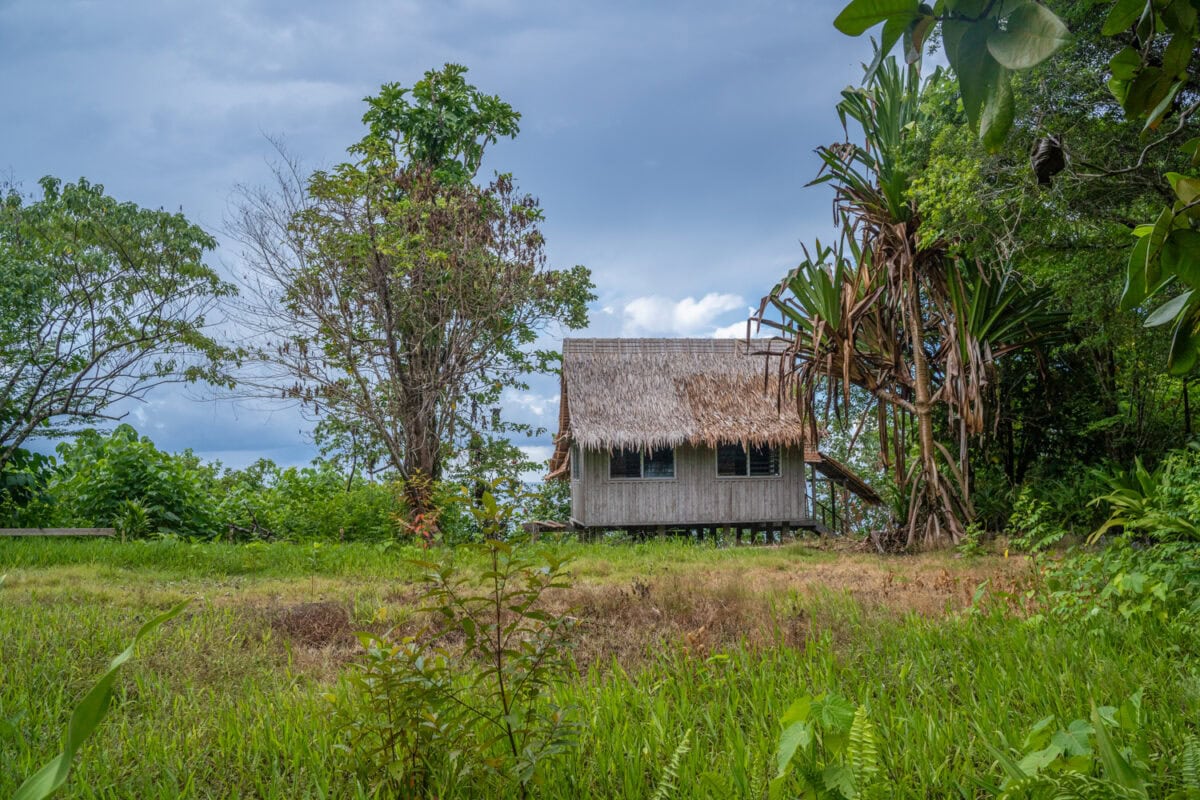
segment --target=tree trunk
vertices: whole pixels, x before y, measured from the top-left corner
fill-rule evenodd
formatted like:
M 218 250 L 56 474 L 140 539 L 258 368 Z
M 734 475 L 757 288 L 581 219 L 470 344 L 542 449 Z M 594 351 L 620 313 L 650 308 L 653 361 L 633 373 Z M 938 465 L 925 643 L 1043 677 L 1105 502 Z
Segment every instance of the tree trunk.
M 920 486 L 912 497 L 908 518 L 907 546 L 911 547 L 917 543 L 918 529 L 923 529 L 922 544 L 933 545 L 946 534 L 953 543 L 961 537 L 952 499 L 937 468 L 932 409 L 932 379 L 924 346 L 925 328 L 920 306 L 920 291 L 915 265 L 910 265 L 908 300 L 908 325 L 914 370 L 914 399 L 918 428 L 918 444 L 921 473 L 917 478 Z

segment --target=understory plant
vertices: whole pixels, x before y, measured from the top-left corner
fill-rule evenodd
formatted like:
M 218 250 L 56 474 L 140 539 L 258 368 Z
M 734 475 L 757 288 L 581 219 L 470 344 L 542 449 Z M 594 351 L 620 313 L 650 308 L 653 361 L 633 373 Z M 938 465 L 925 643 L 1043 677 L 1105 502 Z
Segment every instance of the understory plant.
M 1052 715 L 1042 718 L 1030 728 L 1018 750 L 1004 742 L 998 747 L 985 740 L 985 747 L 995 758 L 1004 776 L 1001 785 L 990 787 L 1001 800 L 1065 800 L 1069 798 L 1149 798 L 1151 789 L 1166 789 L 1167 793 L 1158 796 L 1182 799 L 1200 797 L 1200 742 L 1194 735 L 1185 738 L 1176 754 L 1153 753 L 1143 722 L 1142 694 L 1139 690 L 1118 707 L 1093 705 L 1089 717 L 1076 719 L 1064 726 Z
M 1042 604 L 1047 613 L 1061 620 L 1081 619 L 1094 621 L 1096 628 L 1110 625 L 1111 615 L 1115 614 L 1126 620 L 1151 619 L 1178 625 L 1195 625 L 1200 616 L 1200 547 L 1190 543 L 1172 542 L 1146 548 L 1117 540 L 1101 551 L 1075 550 L 1060 560 L 1047 562 L 1042 569 L 1045 592 Z
M 793 797 L 798 788 L 801 797 L 817 800 L 852 800 L 856 798 L 881 797 L 879 754 L 876 731 L 864 706 L 857 706 L 837 694 L 829 693 L 815 696 L 805 695 L 794 702 L 780 719 L 784 729 L 780 735 L 776 757 L 777 773 L 769 788 L 770 799 Z
M 1146 468 L 1140 458 L 1135 459 L 1134 467 L 1128 472 L 1115 472 L 1105 476 L 1109 491 L 1093 500 L 1094 505 L 1106 505 L 1110 511 L 1108 520 L 1091 535 L 1090 542 L 1111 531 L 1120 530 L 1128 537 L 1139 537 L 1155 541 L 1183 541 L 1200 542 L 1200 452 L 1193 448 L 1170 452 L 1154 470 Z
M 569 587 L 563 557 L 523 542 L 501 540 L 514 509 L 488 491 L 473 512 L 485 541 L 449 551 L 441 561 L 415 562 L 424 572 L 420 605 L 435 620 L 415 636 L 401 638 L 363 636 L 364 656 L 345 679 L 341 692 L 331 697 L 344 730 L 342 747 L 376 792 L 395 797 L 436 797 L 464 781 L 525 799 L 548 761 L 574 747 L 578 733 L 574 709 L 557 705 L 552 697 L 573 671 L 568 636 L 575 619 L 546 609 L 547 594 Z M 482 568 L 464 566 L 460 551 L 477 551 Z

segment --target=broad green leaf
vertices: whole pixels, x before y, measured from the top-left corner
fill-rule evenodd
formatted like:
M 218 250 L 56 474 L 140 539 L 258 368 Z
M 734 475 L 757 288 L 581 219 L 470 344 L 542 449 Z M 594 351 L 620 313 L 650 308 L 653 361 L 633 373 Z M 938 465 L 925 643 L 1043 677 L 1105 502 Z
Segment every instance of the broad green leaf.
M 1109 780 L 1141 797 L 1147 797 L 1145 783 L 1138 776 L 1134 769 L 1114 745 L 1108 735 L 1097 709 L 1093 707 L 1091 716 L 1096 740 L 1096 746 L 1104 769 L 1105 777 Z
M 833 732 L 848 733 L 856 712 L 856 706 L 841 696 L 830 694 L 813 702 L 812 711 L 827 733 Z
M 782 717 L 780 722 L 787 727 L 798 721 L 805 721 L 808 719 L 813 699 L 809 696 L 803 696 L 792 703 Z
M 1140 305 L 1145 299 L 1147 295 L 1147 288 L 1145 276 L 1145 262 L 1149 244 L 1149 236 L 1143 236 L 1137 240 L 1130 254 L 1126 274 L 1126 281 L 1119 305 L 1120 310 L 1129 311 Z
M 1186 205 L 1195 202 L 1200 196 L 1200 178 L 1189 177 L 1170 171 L 1166 176 L 1180 202 Z M 1193 208 L 1188 211 L 1189 215 L 1195 217 L 1200 208 Z
M 1113 78 L 1124 81 L 1133 80 L 1142 66 L 1141 54 L 1135 48 L 1126 46 L 1110 59 L 1109 68 Z
M 1102 27 L 1101 32 L 1103 36 L 1112 36 L 1127 30 L 1138 20 L 1147 4 L 1147 0 L 1119 0 L 1111 9 Z
M 1142 131 L 1156 129 L 1160 123 L 1162 119 L 1170 109 L 1178 92 L 1182 89 L 1186 82 L 1185 80 L 1178 80 L 1171 85 L 1166 93 L 1156 106 L 1147 116 L 1147 120 Z
M 1108 80 L 1106 84 L 1114 98 L 1124 107 L 1128 94 L 1130 82 L 1113 77 Z
M 1162 272 L 1164 276 L 1174 275 L 1193 288 L 1200 288 L 1200 232 L 1185 228 L 1173 230 L 1162 250 Z
M 855 36 L 860 35 L 875 25 L 891 17 L 902 16 L 911 17 L 916 15 L 919 5 L 918 0 L 852 0 L 841 12 L 834 21 L 835 28 L 846 35 Z
M 797 749 L 807 750 L 812 741 L 812 731 L 807 722 L 800 721 L 786 727 L 780 737 L 779 744 L 776 756 L 777 768 L 777 777 L 786 774 Z
M 1141 713 L 1143 692 L 1140 688 L 1121 705 L 1117 713 L 1117 721 L 1121 728 L 1130 731 L 1136 731 L 1141 723 Z
M 1164 207 L 1156 221 L 1152 233 L 1145 239 L 1148 243 L 1144 267 L 1147 287 L 1153 286 L 1159 279 L 1160 271 L 1158 256 L 1161 249 L 1171 232 L 1175 221 L 1174 211 L 1169 207 Z
M 1046 747 L 1028 754 L 1017 764 L 1020 770 L 1029 775 L 1037 775 L 1040 771 L 1056 761 L 1063 753 L 1062 743 L 1052 742 Z
M 1042 62 L 1069 41 L 1070 35 L 1066 26 L 1052 11 L 1037 3 L 1029 3 L 1021 6 L 1008 17 L 1006 30 L 995 29 L 988 35 L 987 46 L 993 57 L 1004 67 L 1017 70 L 1030 68 Z
M 828 766 L 822 772 L 821 779 L 826 789 L 838 791 L 842 797 L 851 800 L 857 796 L 857 792 L 853 773 L 849 766 L 837 764 Z
M 1189 373 L 1195 368 L 1200 352 L 1200 336 L 1196 332 L 1196 315 L 1197 309 L 1190 309 L 1180 317 L 1173 332 L 1170 352 L 1168 358 L 1168 371 L 1174 375 L 1184 375 Z
M 1179 147 L 1181 150 L 1191 158 L 1190 164 L 1194 166 L 1200 163 L 1200 137 L 1189 140 Z
M 994 21 L 987 20 L 979 23 L 971 23 L 964 32 L 958 46 L 958 63 L 956 67 L 964 109 L 973 128 L 979 129 L 983 107 L 997 90 L 1003 68 L 990 54 L 986 47 L 988 33 L 996 27 Z
M 876 52 L 875 56 L 864 77 L 863 83 L 868 84 L 878 70 L 884 59 L 891 51 L 895 44 L 904 35 L 910 24 L 909 20 L 902 16 L 889 17 L 883 25 L 880 45 Z
M 1163 55 L 1163 69 L 1166 74 L 1172 76 L 1184 76 L 1188 66 L 1191 62 L 1195 40 L 1191 34 L 1174 34 Z
M 1022 743 L 1022 749 L 1026 750 L 1043 748 L 1048 742 L 1052 734 L 1051 727 L 1055 723 L 1055 718 L 1052 714 L 1043 718 L 1033 725 L 1030 729 Z
M 986 149 L 993 153 L 999 150 L 1013 124 L 1014 112 L 1014 101 L 1009 76 L 1006 69 L 1001 68 L 998 81 L 985 102 L 980 119 L 980 137 Z
M 1130 83 L 1122 104 L 1124 110 L 1130 117 L 1140 117 L 1157 105 L 1169 87 L 1170 83 L 1165 77 L 1161 69 L 1157 67 L 1145 66 Z
M 1144 327 L 1157 327 L 1168 323 L 1174 320 L 1188 303 L 1194 291 L 1189 290 L 1164 303 L 1147 317 L 1144 323 Z
M 1168 2 L 1161 8 L 1161 18 L 1168 31 L 1177 36 L 1186 37 L 1189 41 L 1193 39 L 1196 32 L 1197 13 L 1191 3 L 1184 0 L 1179 0 L 1175 2 Z
M 947 20 L 942 25 L 941 29 L 943 46 L 950 66 L 957 71 L 959 67 L 959 61 L 960 43 L 967 32 L 973 27 L 972 23 L 955 20 Z

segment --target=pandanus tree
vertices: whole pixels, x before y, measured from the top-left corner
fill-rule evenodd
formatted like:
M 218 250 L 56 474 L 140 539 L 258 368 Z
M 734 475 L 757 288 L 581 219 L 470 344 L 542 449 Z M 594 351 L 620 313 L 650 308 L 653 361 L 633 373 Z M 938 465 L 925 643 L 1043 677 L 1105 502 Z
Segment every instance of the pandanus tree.
M 837 107 L 848 141 L 818 149 L 824 165 L 815 183 L 829 183 L 835 190 L 834 211 L 841 235 L 833 247 L 818 246 L 765 297 L 752 321 L 775 331 L 790 344 L 779 366 L 785 378 L 780 385 L 794 392 L 802 414 L 813 420 L 821 396 L 827 409 L 858 386 L 876 399 L 881 460 L 896 484 L 905 516 L 902 543 L 908 547 L 958 542 L 974 513 L 970 495 L 970 438 L 985 431 L 997 359 L 1037 342 L 1058 329 L 1061 319 L 1047 308 L 1047 295 L 1024 285 L 1001 265 L 963 258 L 949 237 L 932 237 L 924 230 L 910 190 L 920 164 L 909 143 L 921 120 L 921 79 L 916 67 L 901 68 L 890 58 L 877 64 L 864 87 L 846 89 Z M 862 132 L 859 142 L 849 142 L 851 122 Z M 949 448 L 941 439 L 954 437 Z

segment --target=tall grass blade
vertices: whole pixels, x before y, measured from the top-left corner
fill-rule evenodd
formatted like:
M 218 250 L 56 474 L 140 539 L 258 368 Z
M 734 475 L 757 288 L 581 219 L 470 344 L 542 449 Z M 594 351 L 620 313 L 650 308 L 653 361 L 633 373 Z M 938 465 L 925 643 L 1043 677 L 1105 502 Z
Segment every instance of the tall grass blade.
M 111 701 L 114 683 L 120 667 L 132 657 L 140 640 L 164 623 L 180 614 L 191 601 L 184 601 L 163 614 L 147 622 L 140 628 L 129 646 L 112 660 L 108 669 L 73 710 L 67 729 L 63 751 L 24 782 L 13 796 L 13 800 L 44 800 L 64 785 L 69 774 L 74 756 L 85 740 L 93 733 L 108 711 Z

